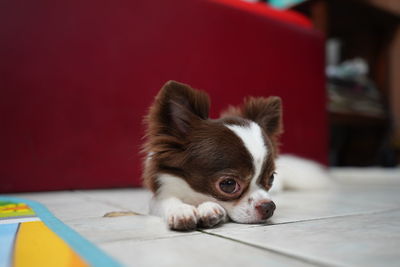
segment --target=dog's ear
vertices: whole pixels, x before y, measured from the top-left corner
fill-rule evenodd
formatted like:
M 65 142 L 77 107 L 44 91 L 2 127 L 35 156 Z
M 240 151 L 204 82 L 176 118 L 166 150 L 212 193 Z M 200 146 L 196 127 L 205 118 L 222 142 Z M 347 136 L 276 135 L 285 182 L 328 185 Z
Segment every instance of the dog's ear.
M 279 134 L 283 131 L 282 122 L 282 110 L 281 97 L 272 96 L 267 98 L 260 97 L 256 98 L 252 97 L 246 98 L 242 107 L 242 113 L 244 117 L 254 121 L 258 123 L 270 137 Z
M 156 97 L 155 101 L 150 110 L 148 121 L 151 125 L 152 122 L 157 122 L 159 127 L 158 129 L 163 133 L 172 135 L 178 137 L 183 137 L 187 135 L 195 123 L 208 118 L 210 101 L 208 96 L 205 92 L 194 89 L 187 85 L 173 81 L 168 81 L 162 88 Z
M 230 107 L 224 112 L 222 114 L 223 117 L 232 116 L 238 116 L 254 121 L 260 125 L 264 130 L 268 136 L 277 136 L 283 132 L 282 121 L 282 110 L 281 97 L 272 96 L 267 98 L 261 97 L 256 98 L 252 97 L 245 98 L 244 103 L 239 107 Z

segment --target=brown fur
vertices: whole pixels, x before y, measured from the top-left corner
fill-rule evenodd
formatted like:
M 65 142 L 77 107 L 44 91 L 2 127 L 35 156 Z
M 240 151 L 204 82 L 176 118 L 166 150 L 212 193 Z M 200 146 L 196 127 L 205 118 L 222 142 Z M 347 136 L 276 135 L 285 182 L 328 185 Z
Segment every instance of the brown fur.
M 252 157 L 246 149 L 240 138 L 227 128 L 223 124 L 247 125 L 251 119 L 259 124 L 264 132 L 264 140 L 270 152 L 258 181 L 266 189 L 270 188 L 270 178 L 274 170 L 274 159 L 277 148 L 277 140 L 281 131 L 281 103 L 278 97 L 262 98 L 248 98 L 241 107 L 235 108 L 231 107 L 219 120 L 210 120 L 208 116 L 210 102 L 208 97 L 204 92 L 193 89 L 187 85 L 171 81 L 165 84 L 156 97 L 145 120 L 147 125 L 146 138 L 143 148 L 146 157 L 144 167 L 143 178 L 146 186 L 156 193 L 160 185 L 157 182 L 157 173 L 166 173 L 181 177 L 196 191 L 210 195 L 221 200 L 235 200 L 241 196 L 226 196 L 216 190 L 214 185 L 220 177 L 228 175 L 237 177 L 245 187 L 242 193 L 246 191 L 253 173 Z M 150 154 L 152 159 L 147 159 Z

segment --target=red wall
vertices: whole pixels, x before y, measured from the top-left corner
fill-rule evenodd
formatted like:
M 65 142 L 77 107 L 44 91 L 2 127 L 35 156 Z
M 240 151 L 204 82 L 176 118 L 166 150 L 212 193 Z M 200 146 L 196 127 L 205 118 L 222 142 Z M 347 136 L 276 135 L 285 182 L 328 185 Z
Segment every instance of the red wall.
M 169 0 L 158 1 L 138 0 L 44 1 L 8 0 L 1 3 L 0 12 L 0 192 L 8 192 L 84 188 L 96 188 L 140 185 L 141 162 L 138 153 L 143 133 L 141 120 L 154 96 L 165 81 L 172 79 L 190 84 L 194 87 L 208 91 L 211 96 L 213 117 L 229 104 L 238 104 L 245 95 L 261 96 L 280 95 L 284 102 L 285 133 L 283 137 L 283 151 L 299 154 L 323 162 L 327 159 L 324 77 L 323 70 L 323 38 L 308 27 L 295 25 L 305 19 L 292 14 L 283 15 L 268 9 L 263 13 L 209 1 Z

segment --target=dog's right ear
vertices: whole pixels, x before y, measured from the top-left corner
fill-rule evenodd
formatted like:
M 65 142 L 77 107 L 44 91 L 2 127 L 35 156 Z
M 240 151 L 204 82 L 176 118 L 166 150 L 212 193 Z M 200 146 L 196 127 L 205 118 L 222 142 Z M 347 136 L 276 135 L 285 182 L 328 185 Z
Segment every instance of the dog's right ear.
M 147 120 L 150 127 L 154 126 L 158 128 L 158 134 L 166 134 L 181 138 L 186 136 L 197 122 L 208 118 L 210 102 L 208 96 L 205 92 L 194 89 L 187 85 L 174 81 L 168 81 L 162 88 L 158 94 L 150 110 Z M 158 125 L 151 125 L 155 123 Z
M 281 98 L 274 96 L 266 98 L 262 97 L 248 97 L 244 99 L 244 103 L 238 107 L 230 107 L 222 113 L 221 117 L 238 116 L 257 122 L 264 130 L 268 136 L 273 137 L 278 136 L 282 133 L 283 129 L 282 124 L 282 107 Z

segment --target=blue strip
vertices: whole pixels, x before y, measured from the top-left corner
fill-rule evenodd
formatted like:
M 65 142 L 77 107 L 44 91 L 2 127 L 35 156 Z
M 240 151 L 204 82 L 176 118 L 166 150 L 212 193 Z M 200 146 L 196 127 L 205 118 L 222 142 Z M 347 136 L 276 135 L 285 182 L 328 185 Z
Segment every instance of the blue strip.
M 14 244 L 15 239 L 19 224 L 20 223 L 14 223 L 12 224 L 0 224 L 0 267 L 7 267 L 11 266 Z
M 67 226 L 59 220 L 45 207 L 37 202 L 29 200 L 11 197 L 4 197 L 0 196 L 0 200 L 15 202 L 20 203 L 25 203 L 31 207 L 39 218 L 54 232 L 61 238 L 70 245 L 72 249 L 82 257 L 86 262 L 92 266 L 97 267 L 118 267 L 123 266 L 117 262 L 84 238 L 76 232 Z
M 268 3 L 268 4 L 277 8 L 282 9 L 287 8 L 294 4 L 298 4 L 299 3 L 304 2 L 304 0 L 269 0 Z

